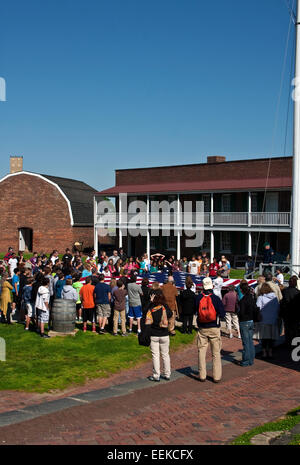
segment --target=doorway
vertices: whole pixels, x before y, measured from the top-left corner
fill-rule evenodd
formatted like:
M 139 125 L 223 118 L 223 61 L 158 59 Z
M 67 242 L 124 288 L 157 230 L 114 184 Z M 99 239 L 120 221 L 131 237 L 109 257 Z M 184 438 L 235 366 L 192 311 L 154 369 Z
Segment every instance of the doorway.
M 32 252 L 33 238 L 33 233 L 32 229 L 28 228 L 19 228 L 19 250 L 22 251 Z

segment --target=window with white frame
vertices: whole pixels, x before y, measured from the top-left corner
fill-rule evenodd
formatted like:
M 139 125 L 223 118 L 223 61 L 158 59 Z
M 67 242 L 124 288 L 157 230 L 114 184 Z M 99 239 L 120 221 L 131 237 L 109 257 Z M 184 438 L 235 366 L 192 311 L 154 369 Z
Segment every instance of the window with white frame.
M 221 198 L 222 212 L 231 212 L 231 194 L 222 194 Z
M 177 238 L 174 236 L 171 236 L 167 237 L 167 249 L 170 250 L 176 250 L 176 246 L 177 242 L 176 243 Z
M 204 203 L 204 212 L 210 212 L 211 206 L 211 196 L 209 194 L 205 194 L 202 196 L 202 200 Z
M 150 247 L 153 251 L 153 248 L 155 251 L 156 247 L 156 243 L 155 239 L 156 239 L 155 237 L 151 237 L 150 240 Z
M 232 247 L 231 240 L 231 235 L 229 231 L 224 231 L 220 233 L 220 252 L 227 253 L 231 253 L 231 245 Z

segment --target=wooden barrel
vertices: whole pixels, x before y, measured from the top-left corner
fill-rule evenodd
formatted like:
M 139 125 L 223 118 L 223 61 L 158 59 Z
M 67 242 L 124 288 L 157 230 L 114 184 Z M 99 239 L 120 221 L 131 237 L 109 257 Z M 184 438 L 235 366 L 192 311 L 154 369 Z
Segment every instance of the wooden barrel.
M 54 299 L 53 305 L 51 313 L 53 325 L 53 331 L 66 333 L 71 332 L 75 329 L 76 315 L 76 304 L 74 301 L 65 299 Z

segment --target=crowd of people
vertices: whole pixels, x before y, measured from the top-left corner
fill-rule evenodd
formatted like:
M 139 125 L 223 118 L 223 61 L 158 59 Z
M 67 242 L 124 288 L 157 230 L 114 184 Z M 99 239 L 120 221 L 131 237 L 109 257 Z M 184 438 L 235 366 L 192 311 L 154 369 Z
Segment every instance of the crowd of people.
M 0 300 L 1 322 L 10 324 L 18 312 L 18 322 L 24 322 L 24 330 L 34 329 L 41 337 L 46 338 L 45 325 L 51 328 L 52 321 L 51 310 L 55 299 L 72 300 L 76 305 L 77 319 L 82 325 L 83 332 L 87 331 L 89 322 L 94 333 L 104 334 L 109 331 L 117 337 L 120 325 L 123 338 L 133 332 L 133 323 L 137 324 L 137 333 L 140 337 L 147 327 L 151 328 L 150 346 L 153 360 L 153 370 L 152 381 L 159 381 L 161 377 L 170 378 L 171 370 L 169 351 L 169 337 L 176 335 L 176 320 L 181 319 L 181 332 L 191 334 L 196 328 L 197 336 L 200 381 L 206 381 L 206 352 L 209 343 L 213 356 L 213 380 L 219 382 L 222 376 L 221 353 L 221 320 L 225 321 L 228 336 L 241 339 L 243 346 L 241 366 L 253 366 L 255 355 L 253 339 L 262 341 L 263 357 L 272 358 L 274 341 L 284 332 L 287 344 L 291 344 L 292 339 L 299 334 L 299 305 L 300 301 L 299 280 L 295 275 L 290 278 L 288 287 L 283 287 L 283 276 L 279 269 L 275 277 L 270 272 L 258 277 L 256 289 L 249 286 L 247 280 L 241 280 L 237 288 L 230 286 L 224 292 L 222 279 L 230 277 L 230 263 L 224 255 L 218 261 L 215 257 L 211 263 L 205 253 L 180 260 L 157 253 L 148 258 L 146 253 L 141 258 L 127 257 L 122 249 L 115 250 L 109 258 L 103 250 L 98 258 L 93 250 L 84 260 L 79 250 L 73 253 L 67 248 L 61 259 L 56 249 L 50 255 L 34 253 L 27 261 L 21 251 L 17 254 L 10 248 L 0 264 L 1 290 Z M 156 281 L 150 285 L 148 272 L 154 273 L 167 271 L 167 281 L 162 286 Z M 180 291 L 176 288 L 173 275 L 175 271 L 187 272 L 184 289 Z M 202 288 L 198 293 L 192 275 L 203 275 Z M 163 360 L 163 375 L 160 374 L 160 354 Z M 138 275 L 143 279 L 141 284 L 136 283 Z M 106 277 L 110 277 L 108 285 L 105 281 Z

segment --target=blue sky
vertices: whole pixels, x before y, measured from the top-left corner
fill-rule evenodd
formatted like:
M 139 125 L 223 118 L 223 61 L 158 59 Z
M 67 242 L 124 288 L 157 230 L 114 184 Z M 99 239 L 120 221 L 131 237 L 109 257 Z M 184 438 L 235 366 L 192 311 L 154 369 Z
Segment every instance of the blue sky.
M 2 3 L 0 22 L 0 74 L 7 82 L 7 102 L 0 102 L 0 177 L 9 172 L 9 155 L 24 155 L 24 170 L 79 179 L 100 190 L 114 185 L 114 169 L 204 162 L 207 155 L 226 155 L 228 159 L 252 158 L 284 155 L 285 127 L 290 86 L 291 40 L 275 143 L 271 143 L 289 19 L 289 15 L 284 0 L 252 0 L 248 3 L 237 0 L 44 0 L 13 1 Z M 286 155 L 292 152 L 292 136 L 290 123 Z

